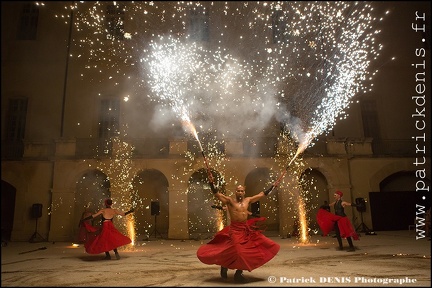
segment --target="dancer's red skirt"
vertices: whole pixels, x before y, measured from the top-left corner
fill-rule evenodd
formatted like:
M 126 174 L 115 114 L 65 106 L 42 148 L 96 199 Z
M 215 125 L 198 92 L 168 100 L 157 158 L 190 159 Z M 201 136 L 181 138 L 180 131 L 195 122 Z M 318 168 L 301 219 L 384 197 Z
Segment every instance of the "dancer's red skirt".
M 342 238 L 352 237 L 355 240 L 359 240 L 359 235 L 357 234 L 350 221 L 347 216 L 339 216 L 329 212 L 324 209 L 320 208 L 317 214 L 317 222 L 324 236 L 327 236 L 334 228 L 336 221 Z
M 109 251 L 128 244 L 132 242 L 130 238 L 120 233 L 115 227 L 112 221 L 104 221 L 99 234 L 98 229 L 84 222 L 84 224 L 88 232 L 93 232 L 88 234 L 88 236 L 84 246 L 87 253 L 92 254 L 97 254 Z
M 201 246 L 197 251 L 197 256 L 201 262 L 209 265 L 213 264 L 232 269 L 246 270 L 251 271 L 261 266 L 269 261 L 277 254 L 280 249 L 280 245 L 266 237 L 262 233 L 255 224 L 258 221 L 265 221 L 264 217 L 247 220 L 247 222 L 233 222 L 228 226 L 216 233 L 214 238 L 209 242 Z

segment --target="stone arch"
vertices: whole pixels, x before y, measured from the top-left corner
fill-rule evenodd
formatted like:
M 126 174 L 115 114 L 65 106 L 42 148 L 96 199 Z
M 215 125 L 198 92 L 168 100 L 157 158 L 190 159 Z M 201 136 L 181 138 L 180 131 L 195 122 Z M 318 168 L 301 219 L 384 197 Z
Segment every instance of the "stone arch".
M 249 210 L 253 213 L 266 218 L 266 222 L 265 224 L 267 228 L 266 231 L 279 231 L 279 214 L 278 193 L 278 189 L 274 189 L 267 197 L 263 198 L 256 202 L 251 204 Z M 273 183 L 271 176 L 270 169 L 263 167 L 259 167 L 250 171 L 246 176 L 245 180 L 246 192 L 246 196 L 252 196 L 257 194 L 262 191 L 264 191 L 270 187 Z
M 349 163 L 347 159 L 334 158 L 336 159 L 328 159 L 324 164 L 322 159 L 312 159 L 307 162 L 305 166 L 309 168 L 305 169 L 313 169 L 320 172 L 327 181 L 327 197 L 328 201 L 332 202 L 333 198 L 332 196 L 335 190 L 339 190 L 343 191 L 346 195 L 350 197 L 351 193 L 351 186 L 349 174 Z
M 29 201 L 27 195 L 29 193 L 28 180 L 26 174 L 23 170 L 21 165 L 16 166 L 15 165 L 7 167 L 9 169 L 1 169 L 2 182 L 6 183 L 15 189 L 15 198 L 14 203 L 10 203 L 14 209 L 14 213 L 12 221 L 15 223 L 24 223 L 29 216 L 23 211 L 27 211 L 29 203 L 27 202 Z M 14 227 L 13 226 L 10 237 L 13 242 L 14 240 L 20 232 L 18 232 L 24 228 L 20 227 L 18 228 Z M 6 201 L 4 204 L 2 200 L 2 205 L 6 204 Z M 3 186 L 2 188 L 2 195 L 3 193 Z M 3 220 L 3 214 L 2 216 L 2 222 Z M 31 227 L 33 228 L 33 224 Z
M 25 183 L 27 182 L 24 176 L 24 174 L 22 170 L 17 168 L 18 169 L 13 169 L 13 167 L 8 167 L 8 169 L 2 169 L 1 173 L 2 177 L 2 180 L 17 188 L 17 190 L 21 183 Z M 25 184 L 21 184 L 24 185 L 25 187 Z
M 380 191 L 380 184 L 383 180 L 384 179 L 393 174 L 397 173 L 401 171 L 413 171 L 413 169 L 412 165 L 406 162 L 394 162 L 384 166 L 378 171 L 373 175 L 372 174 L 369 181 L 370 185 L 370 191 Z
M 380 192 L 395 191 L 412 191 L 418 179 L 416 178 L 415 171 L 399 171 L 389 175 L 385 178 L 379 183 L 380 188 L 379 190 Z
M 169 221 L 169 182 L 165 175 L 160 171 L 156 169 L 145 169 L 136 174 L 132 181 L 132 186 L 131 201 L 135 209 L 134 215 L 135 223 L 135 230 L 138 240 L 141 236 L 144 240 L 150 237 L 158 237 L 159 234 L 164 235 L 168 235 Z M 152 215 L 152 202 L 155 202 L 154 207 L 159 207 L 159 214 Z
M 407 229 L 408 226 L 414 224 L 421 210 L 416 210 L 421 206 L 425 207 L 430 206 L 429 191 L 417 191 L 416 185 L 419 180 L 416 176 L 416 171 L 411 170 L 397 171 L 383 178 L 379 183 L 379 189 L 370 193 L 370 209 L 373 226 L 374 229 L 383 231 L 390 230 L 400 230 Z M 429 187 L 430 185 L 430 179 L 426 178 L 421 180 Z M 385 168 L 394 168 L 394 165 L 389 165 Z M 386 169 L 387 172 L 392 169 Z
M 320 206 L 326 201 L 329 203 L 329 195 L 327 178 L 325 176 L 319 169 L 308 168 L 301 173 L 300 180 L 300 186 L 302 189 L 302 196 L 304 200 L 306 211 L 307 220 L 309 224 L 308 228 L 315 233 L 318 233 L 319 227 L 316 221 L 316 214 Z

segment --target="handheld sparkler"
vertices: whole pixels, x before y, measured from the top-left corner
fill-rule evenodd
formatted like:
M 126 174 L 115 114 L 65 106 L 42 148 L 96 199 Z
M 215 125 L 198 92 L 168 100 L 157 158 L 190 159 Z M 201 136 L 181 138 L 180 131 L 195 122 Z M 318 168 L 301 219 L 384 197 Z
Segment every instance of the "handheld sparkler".
M 274 183 L 272 186 L 271 191 L 270 189 L 269 193 L 277 186 L 278 186 L 281 181 L 292 163 L 296 158 L 299 154 L 305 150 L 307 146 L 307 143 L 301 143 L 298 148 L 296 153 L 292 159 L 290 161 L 280 176 Z
M 134 212 L 134 208 L 132 207 L 129 211 L 125 212 L 125 216 L 129 214 Z
M 199 139 L 198 134 L 194 126 L 187 115 L 183 115 L 182 120 L 183 126 L 188 129 L 195 138 L 197 141 L 203 157 L 207 170 L 209 181 L 211 183 L 215 182 L 214 181 L 213 176 L 211 173 L 211 171 L 201 143 Z
M 215 182 L 214 181 L 214 179 L 208 164 L 207 159 L 203 150 L 201 151 L 203 156 L 204 160 L 207 170 L 209 181 L 211 183 Z

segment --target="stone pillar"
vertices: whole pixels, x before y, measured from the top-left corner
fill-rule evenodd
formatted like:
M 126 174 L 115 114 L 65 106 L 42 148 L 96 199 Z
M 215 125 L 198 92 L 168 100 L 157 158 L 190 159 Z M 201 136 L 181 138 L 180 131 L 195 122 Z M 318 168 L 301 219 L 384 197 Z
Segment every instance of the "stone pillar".
M 75 194 L 73 190 L 65 189 L 51 189 L 52 199 L 50 228 L 48 237 L 48 241 L 70 241 L 70 239 L 73 239 L 73 235 L 70 235 L 71 231 L 74 231 L 72 225 L 78 226 L 78 223 L 74 223 L 74 210 Z
M 176 184 L 177 189 L 170 189 L 169 202 L 169 222 L 168 239 L 189 239 L 188 220 L 188 207 L 187 186 L 185 183 L 183 188 L 179 188 L 179 184 Z
M 292 183 L 296 183 L 294 178 L 288 170 L 285 176 L 285 180 L 282 185 L 278 188 L 279 216 L 279 231 L 282 237 L 287 237 L 288 234 L 292 234 L 293 228 L 294 218 L 296 215 L 297 207 L 292 206 L 297 204 L 293 200 L 293 194 L 292 189 L 296 189 L 296 187 L 292 187 Z
M 287 237 L 288 234 L 292 232 L 292 218 L 293 214 L 292 211 L 289 211 L 289 207 L 290 203 L 288 192 L 286 189 L 276 188 L 278 189 L 279 215 L 279 232 L 282 237 Z

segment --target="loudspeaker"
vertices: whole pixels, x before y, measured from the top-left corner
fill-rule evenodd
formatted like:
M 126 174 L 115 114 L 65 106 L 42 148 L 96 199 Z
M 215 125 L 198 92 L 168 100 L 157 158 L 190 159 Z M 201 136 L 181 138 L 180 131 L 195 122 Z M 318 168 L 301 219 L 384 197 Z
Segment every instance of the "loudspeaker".
M 151 213 L 152 217 L 154 215 L 159 215 L 160 213 L 160 209 L 159 202 L 157 201 L 152 201 L 151 204 Z
M 366 206 L 364 198 L 357 198 L 355 199 L 357 207 L 356 208 L 358 212 L 366 212 Z
M 36 203 L 32 205 L 32 209 L 31 212 L 32 218 L 40 218 L 42 215 L 42 204 L 38 203 Z

